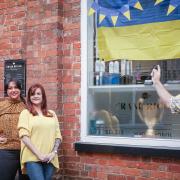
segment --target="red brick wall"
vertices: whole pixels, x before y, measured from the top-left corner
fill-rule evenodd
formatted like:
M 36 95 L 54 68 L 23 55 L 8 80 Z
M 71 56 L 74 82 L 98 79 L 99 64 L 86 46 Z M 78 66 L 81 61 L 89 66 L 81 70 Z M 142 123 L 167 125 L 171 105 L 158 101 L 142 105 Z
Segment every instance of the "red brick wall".
M 62 151 L 60 152 L 62 168 L 60 172 L 56 174 L 56 179 L 62 179 L 61 175 L 63 174 L 65 180 L 180 180 L 180 159 L 147 157 L 135 156 L 120 154 L 116 155 L 112 154 L 79 153 L 75 152 L 73 143 L 80 139 L 80 52 L 81 45 L 80 42 L 80 0 L 2 0 L 0 2 L 0 97 L 3 93 L 3 66 L 4 60 L 11 59 L 17 59 L 22 58 L 27 60 L 27 84 L 28 88 L 33 82 L 40 82 L 45 86 L 48 97 L 50 108 L 55 109 L 60 119 L 63 138 Z
M 27 62 L 27 89 L 33 83 L 37 82 L 43 84 L 46 90 L 49 108 L 56 110 L 59 117 L 63 113 L 59 109 L 62 99 L 61 92 L 61 81 L 59 75 L 62 70 L 61 62 L 62 51 L 63 29 L 62 21 L 62 17 L 63 11 L 62 2 L 57 0 L 0 0 L 0 98 L 3 94 L 4 61 L 11 59 L 25 59 Z M 59 173 L 59 178 L 61 175 Z
M 60 3 L 56 0 L 41 0 L 37 1 L 31 0 L 1 0 L 0 3 L 0 94 L 2 97 L 3 91 L 3 70 L 4 60 L 13 59 L 25 59 L 27 62 L 27 87 L 29 87 L 32 83 L 39 82 L 43 84 L 48 94 L 48 100 L 51 108 L 56 109 L 59 99 L 57 98 L 58 94 L 57 89 L 59 81 L 57 81 L 59 68 L 57 63 L 59 59 L 58 48 L 61 48 L 62 35 L 62 31 L 61 18 L 60 14 L 61 10 Z

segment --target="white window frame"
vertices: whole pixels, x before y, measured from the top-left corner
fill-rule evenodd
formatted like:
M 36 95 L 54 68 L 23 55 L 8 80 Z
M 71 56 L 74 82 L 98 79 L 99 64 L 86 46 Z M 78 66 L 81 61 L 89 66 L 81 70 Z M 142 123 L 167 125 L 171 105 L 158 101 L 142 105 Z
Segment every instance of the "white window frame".
M 145 146 L 159 148 L 163 147 L 172 148 L 179 148 L 180 146 L 180 140 L 174 139 L 165 139 L 145 138 L 118 137 L 100 136 L 96 136 L 88 135 L 87 111 L 87 105 L 88 103 L 87 98 L 88 86 L 88 82 L 87 71 L 88 73 L 87 64 L 87 59 L 88 55 L 87 48 L 87 40 L 88 42 L 87 35 L 87 28 L 88 26 L 87 21 L 88 15 L 87 17 L 88 12 L 87 7 L 87 1 L 82 0 L 81 3 L 81 116 L 80 120 L 81 124 L 81 134 L 80 132 L 81 139 L 80 139 L 82 142 L 100 144 L 108 144 L 119 145 L 130 146 L 128 145 L 135 146 Z

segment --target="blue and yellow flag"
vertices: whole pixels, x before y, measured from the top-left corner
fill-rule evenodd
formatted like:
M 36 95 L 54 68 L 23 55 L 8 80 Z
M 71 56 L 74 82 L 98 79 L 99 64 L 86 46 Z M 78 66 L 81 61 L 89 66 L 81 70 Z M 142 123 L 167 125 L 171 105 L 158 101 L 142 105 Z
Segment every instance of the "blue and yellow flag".
M 92 7 L 97 14 L 97 35 L 98 53 L 100 58 L 106 61 L 117 59 L 140 60 L 154 60 L 173 59 L 180 58 L 180 0 L 112 0 L 114 1 L 106 0 L 98 0 Z

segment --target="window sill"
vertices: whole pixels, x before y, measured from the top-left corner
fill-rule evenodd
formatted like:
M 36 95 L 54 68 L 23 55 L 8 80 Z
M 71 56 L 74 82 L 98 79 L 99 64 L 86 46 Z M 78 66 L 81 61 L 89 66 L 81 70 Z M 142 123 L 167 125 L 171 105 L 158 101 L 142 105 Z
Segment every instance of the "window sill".
M 84 142 L 77 142 L 73 145 L 75 145 L 75 150 L 79 152 L 98 153 L 102 153 L 121 154 L 129 154 L 134 155 L 149 156 L 168 157 L 180 157 L 180 148 L 168 147 L 160 147 L 142 146 L 119 145 L 109 144 L 100 144 Z

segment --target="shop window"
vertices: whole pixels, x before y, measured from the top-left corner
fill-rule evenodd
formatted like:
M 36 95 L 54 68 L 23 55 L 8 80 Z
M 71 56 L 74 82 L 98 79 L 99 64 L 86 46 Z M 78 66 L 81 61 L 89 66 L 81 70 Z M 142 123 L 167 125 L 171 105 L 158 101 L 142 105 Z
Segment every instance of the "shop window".
M 180 93 L 180 55 L 179 36 L 173 38 L 172 34 L 177 35 L 180 31 L 178 27 L 179 21 L 179 8 L 178 4 L 170 13 L 168 1 L 154 5 L 154 1 L 124 1 L 106 1 L 100 0 L 98 1 L 92 1 L 82 2 L 82 25 L 81 29 L 82 35 L 82 115 L 81 120 L 82 130 L 81 137 L 83 141 L 89 141 L 102 143 L 106 142 L 122 144 L 135 144 L 141 145 L 143 144 L 155 146 L 177 146 L 180 142 L 180 114 L 172 114 L 161 102 L 153 86 L 150 75 L 153 67 L 159 64 L 161 68 L 161 80 L 166 88 L 174 95 Z M 139 25 L 146 24 L 150 31 Z M 167 14 L 159 18 L 159 13 Z M 175 27 L 169 27 L 171 21 Z M 130 2 L 137 2 L 136 6 Z M 130 28 L 134 28 L 132 34 Z M 120 35 L 117 30 L 121 31 Z M 154 27 L 158 28 L 154 31 Z M 127 35 L 125 31 L 129 31 Z M 153 23 L 156 23 L 155 27 Z

